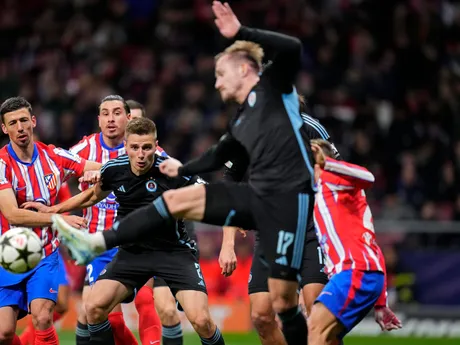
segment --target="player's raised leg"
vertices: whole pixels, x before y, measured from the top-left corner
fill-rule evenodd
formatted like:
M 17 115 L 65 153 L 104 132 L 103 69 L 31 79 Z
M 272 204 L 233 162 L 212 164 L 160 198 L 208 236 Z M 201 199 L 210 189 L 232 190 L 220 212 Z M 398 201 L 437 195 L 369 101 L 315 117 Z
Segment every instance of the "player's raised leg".
M 172 294 L 170 289 L 162 278 L 155 277 L 154 284 L 155 306 L 161 321 L 162 329 L 162 345 L 183 345 L 183 337 L 182 328 L 175 298 Z

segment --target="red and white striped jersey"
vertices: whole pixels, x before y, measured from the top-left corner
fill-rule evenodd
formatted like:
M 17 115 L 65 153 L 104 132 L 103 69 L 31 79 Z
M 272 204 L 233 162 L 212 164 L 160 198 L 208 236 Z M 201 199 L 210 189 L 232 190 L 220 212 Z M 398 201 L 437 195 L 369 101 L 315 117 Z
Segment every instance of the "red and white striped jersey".
M 103 140 L 102 133 L 95 133 L 85 137 L 78 143 L 69 150 L 87 160 L 94 161 L 104 164 L 108 161 L 126 153 L 125 152 L 125 148 L 123 143 L 113 148 L 106 145 Z M 108 229 L 112 226 L 116 218 L 118 206 L 115 196 L 112 192 L 108 197 L 97 204 L 93 206 L 83 210 L 83 216 L 88 220 L 88 229 L 90 233 L 101 231 Z M 90 187 L 87 183 L 78 185 L 81 191 L 85 190 Z
M 349 269 L 355 269 L 367 271 L 380 271 L 385 273 L 385 265 L 383 256 L 376 242 L 374 230 L 372 214 L 367 202 L 364 190 L 372 185 L 375 177 L 365 168 L 352 164 L 328 158 L 319 178 L 314 210 L 314 217 L 318 239 L 326 258 L 326 273 L 330 275 Z
M 108 161 L 126 153 L 126 151 L 123 143 L 114 148 L 111 148 L 106 145 L 103 140 L 102 133 L 97 133 L 85 137 L 78 143 L 70 149 L 74 153 L 85 159 L 98 162 L 104 164 Z M 117 215 L 118 204 L 113 191 L 108 197 L 92 207 L 83 210 L 83 214 L 88 222 L 88 229 L 90 233 L 106 230 L 112 227 Z M 165 157 L 166 154 L 161 147 L 157 147 L 156 153 Z M 88 184 L 80 184 L 79 188 L 83 191 L 90 187 Z
M 82 159 L 78 156 L 66 150 L 39 142 L 35 142 L 33 157 L 30 163 L 22 162 L 9 144 L 0 149 L 0 190 L 11 188 L 16 196 L 18 206 L 27 201 L 33 201 L 40 202 L 49 206 L 56 203 L 58 193 L 63 183 L 70 177 L 74 175 L 78 176 L 83 173 L 86 160 Z M 45 255 L 49 255 L 57 248 L 59 241 L 55 236 L 55 232 L 49 227 L 33 228 L 34 232 L 42 239 Z M 0 224 L 1 234 L 9 230 L 10 226 L 7 219 L 2 215 L 0 215 Z

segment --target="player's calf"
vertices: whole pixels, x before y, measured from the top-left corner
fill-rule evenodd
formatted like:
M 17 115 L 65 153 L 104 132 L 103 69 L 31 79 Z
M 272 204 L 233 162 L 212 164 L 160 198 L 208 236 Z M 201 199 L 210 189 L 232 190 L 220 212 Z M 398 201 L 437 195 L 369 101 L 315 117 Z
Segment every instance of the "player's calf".
M 45 330 L 51 327 L 53 323 L 53 315 L 55 304 L 55 302 L 50 300 L 44 299 L 34 299 L 31 303 L 31 313 L 33 322 L 35 329 L 40 330 Z
M 7 345 L 11 344 L 15 335 L 16 325 L 18 314 L 18 310 L 13 308 L 9 306 L 0 307 L 0 345 Z

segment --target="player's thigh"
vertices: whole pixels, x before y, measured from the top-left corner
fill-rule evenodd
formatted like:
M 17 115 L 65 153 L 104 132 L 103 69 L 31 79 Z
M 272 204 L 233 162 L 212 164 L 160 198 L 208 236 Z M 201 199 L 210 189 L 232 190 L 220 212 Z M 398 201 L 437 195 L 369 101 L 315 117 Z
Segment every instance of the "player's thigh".
M 384 275 L 380 272 L 367 272 L 355 270 L 347 270 L 333 275 L 328 283 L 327 283 L 318 297 L 315 304 L 312 309 L 312 315 L 317 303 L 321 303 L 340 323 L 343 327 L 344 331 L 340 336 L 341 338 L 366 316 L 373 307 L 380 295 L 384 286 Z
M 113 310 L 114 307 L 128 297 L 133 292 L 131 288 L 118 281 L 109 279 L 104 279 L 102 280 L 98 280 L 92 287 L 86 302 L 85 302 L 87 314 L 92 312 L 96 309 L 104 311 L 106 314 Z
M 173 295 L 170 289 L 166 284 L 161 286 L 156 286 L 154 290 L 155 302 L 155 307 L 158 314 L 160 318 L 162 325 L 169 326 L 175 325 L 180 321 L 175 297 Z M 155 279 L 155 283 L 158 281 Z
M 261 198 L 254 204 L 255 215 L 260 236 L 260 240 L 265 257 L 270 266 L 270 277 L 275 279 L 288 281 L 297 282 L 302 265 L 303 254 L 306 240 L 306 234 L 309 220 L 312 216 L 313 205 L 314 199 L 312 195 L 299 193 L 287 193 L 278 195 Z
M 2 306 L 0 309 L 0 343 L 6 339 L 10 339 L 14 336 L 16 329 L 16 325 L 19 314 L 19 310 L 17 306 Z M 1 289 L 0 292 L 1 294 Z
M 25 317 L 28 313 L 29 308 L 28 307 L 27 298 L 26 287 L 25 283 L 20 283 L 13 285 L 4 287 L 0 287 L 0 308 L 6 308 L 4 312 L 7 313 L 9 308 L 13 308 L 17 315 L 18 319 Z
M 212 183 L 205 186 L 206 192 L 206 200 L 204 216 L 202 220 L 204 223 L 222 226 L 236 226 L 248 230 L 252 230 L 256 229 L 252 208 L 252 201 L 254 198 L 254 194 L 252 190 L 247 184 L 241 183 L 236 183 L 220 182 L 218 183 Z
M 173 190 L 166 191 L 162 196 L 169 212 L 177 218 L 185 218 L 191 220 L 200 220 L 203 218 L 205 207 L 206 194 L 204 185 L 200 184 L 193 185 Z M 160 199 L 156 201 L 160 206 L 162 202 Z
M 68 308 L 71 289 L 69 285 L 59 285 L 58 290 L 58 296 L 55 311 L 60 314 L 67 312 Z
M 268 293 L 268 284 L 269 270 L 269 266 L 265 259 L 261 248 L 260 243 L 256 242 L 256 244 L 254 248 L 254 252 L 252 262 L 251 269 L 248 281 L 248 292 L 250 296 L 254 294 L 261 293 Z
M 202 291 L 192 290 L 181 290 L 176 293 L 176 298 L 181 305 L 186 316 L 189 321 L 193 324 L 195 324 L 201 327 L 205 327 L 207 322 L 208 324 L 211 319 L 208 302 L 208 297 L 206 293 Z
M 251 318 L 256 327 L 260 325 L 266 324 L 270 323 L 275 322 L 275 315 L 276 315 L 272 306 L 272 301 L 269 292 L 260 292 L 254 293 L 249 295 L 250 301 Z
M 309 342 L 319 342 L 326 343 L 331 340 L 336 338 L 345 331 L 344 327 L 337 318 L 326 306 L 319 302 L 314 305 L 307 321 L 308 325 L 309 335 Z

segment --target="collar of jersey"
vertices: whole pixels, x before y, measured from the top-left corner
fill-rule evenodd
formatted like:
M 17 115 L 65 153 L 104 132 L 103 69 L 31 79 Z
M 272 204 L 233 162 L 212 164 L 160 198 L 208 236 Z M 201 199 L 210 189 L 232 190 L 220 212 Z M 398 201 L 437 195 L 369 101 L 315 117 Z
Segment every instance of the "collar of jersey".
M 21 161 L 14 150 L 11 145 L 11 143 L 10 142 L 7 146 L 7 149 L 10 156 L 16 161 L 24 165 L 28 166 L 32 165 L 38 156 L 38 150 L 36 145 L 34 142 L 34 149 L 32 159 L 30 163 Z
M 110 151 L 118 150 L 122 148 L 123 148 L 124 144 L 123 142 L 117 146 L 113 148 L 110 147 L 104 142 L 102 133 L 101 131 L 99 135 L 100 139 L 100 142 L 102 147 Z

